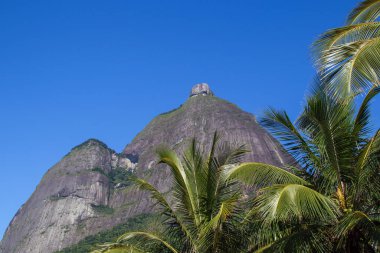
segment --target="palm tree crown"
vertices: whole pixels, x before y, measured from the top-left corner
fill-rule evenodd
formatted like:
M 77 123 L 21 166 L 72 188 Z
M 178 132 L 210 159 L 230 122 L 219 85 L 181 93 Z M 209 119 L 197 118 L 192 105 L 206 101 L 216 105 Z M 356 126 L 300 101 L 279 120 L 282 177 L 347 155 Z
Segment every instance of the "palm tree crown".
M 224 143 L 218 144 L 219 134 L 215 133 L 210 150 L 206 156 L 193 139 L 190 146 L 184 153 L 181 160 L 173 150 L 161 148 L 157 151 L 160 163 L 168 165 L 172 173 L 174 182 L 170 201 L 153 186 L 143 179 L 134 180 L 141 190 L 150 192 L 164 218 L 165 231 L 161 234 L 149 232 L 129 232 L 120 237 L 117 243 L 105 245 L 99 252 L 117 252 L 121 249 L 139 252 L 149 252 L 147 245 L 160 245 L 165 250 L 169 252 L 239 252 L 243 245 L 240 241 L 244 238 L 238 235 L 242 231 L 238 225 L 242 217 L 239 213 L 240 208 L 238 204 L 242 199 L 240 188 L 237 183 L 228 172 L 232 166 L 238 162 L 242 155 L 247 152 L 242 145 L 234 149 Z
M 303 252 L 306 247 L 317 251 L 320 244 L 320 252 L 336 251 L 340 252 L 374 252 L 379 249 L 380 222 L 379 224 L 380 205 L 380 129 L 372 135 L 369 123 L 369 103 L 380 91 L 380 87 L 375 87 L 370 90 L 357 110 L 355 110 L 354 97 L 340 98 L 329 96 L 322 87 L 318 89 L 310 96 L 302 113 L 293 125 L 286 112 L 269 109 L 261 123 L 284 143 L 285 147 L 297 160 L 304 169 L 298 172 L 307 182 L 314 189 L 331 200 L 328 214 L 333 219 L 313 220 L 307 217 L 301 222 L 291 217 L 285 225 L 279 223 L 283 211 L 288 216 L 290 212 L 295 216 L 306 209 L 300 205 L 298 194 L 308 194 L 300 184 L 292 183 L 272 186 L 263 190 L 264 192 L 257 200 L 259 210 L 271 209 L 275 201 L 278 213 L 268 212 L 268 216 L 274 220 L 278 230 L 274 230 L 281 239 L 272 241 L 272 249 L 293 246 Z M 297 245 L 294 236 L 305 227 L 312 234 L 310 242 L 304 246 Z M 313 201 L 320 202 L 317 196 Z M 297 229 L 291 226 L 296 223 Z

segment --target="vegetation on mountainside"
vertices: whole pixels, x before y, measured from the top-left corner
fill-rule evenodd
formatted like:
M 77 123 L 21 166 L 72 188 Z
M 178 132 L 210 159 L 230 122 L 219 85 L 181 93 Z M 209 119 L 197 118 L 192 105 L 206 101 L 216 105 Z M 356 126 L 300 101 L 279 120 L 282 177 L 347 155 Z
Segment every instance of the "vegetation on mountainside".
M 96 249 L 97 245 L 110 241 L 114 241 L 126 231 L 143 229 L 150 226 L 150 225 L 155 224 L 157 217 L 152 214 L 142 214 L 135 217 L 128 219 L 124 224 L 118 225 L 113 228 L 109 230 L 103 231 L 94 235 L 89 236 L 85 238 L 78 243 L 74 245 L 57 252 L 55 253 L 78 253 L 89 252 Z
M 106 176 L 114 186 L 118 185 L 122 185 L 124 187 L 131 185 L 131 180 L 130 180 L 133 175 L 133 172 L 130 170 L 120 167 L 113 169 L 109 172 L 107 173 L 102 169 L 98 167 L 96 167 L 91 170 L 91 171 L 99 173 Z
M 110 183 L 111 181 L 114 185 L 118 185 L 121 184 L 123 187 L 131 185 L 131 177 L 133 176 L 133 172 L 130 170 L 124 168 L 118 167 L 114 169 L 112 169 L 108 174 L 109 179 L 110 177 Z
M 114 209 L 111 207 L 104 205 L 96 205 L 92 204 L 91 206 L 94 211 L 99 214 L 108 215 L 110 215 L 114 213 Z

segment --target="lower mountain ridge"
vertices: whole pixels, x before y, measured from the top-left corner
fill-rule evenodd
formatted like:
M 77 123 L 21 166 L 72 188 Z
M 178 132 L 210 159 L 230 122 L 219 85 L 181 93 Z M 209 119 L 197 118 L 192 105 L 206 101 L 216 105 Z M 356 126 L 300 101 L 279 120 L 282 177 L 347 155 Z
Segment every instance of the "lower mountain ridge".
M 151 203 L 147 195 L 137 190 L 128 182 L 128 178 L 133 174 L 146 179 L 161 191 L 170 193 L 171 181 L 169 170 L 165 167 L 157 164 L 155 150 L 161 144 L 180 151 L 187 145 L 189 140 L 194 136 L 203 146 L 208 147 L 215 131 L 220 132 L 223 141 L 245 144 L 252 151 L 244 157 L 245 161 L 263 162 L 283 167 L 290 164 L 295 165 L 294 159 L 282 149 L 281 145 L 272 138 L 257 122 L 253 115 L 224 100 L 214 96 L 207 84 L 195 85 L 188 100 L 178 108 L 158 116 L 147 125 L 119 155 L 99 140 L 91 139 L 74 148 L 45 174 L 32 195 L 18 211 L 10 223 L 1 242 L 0 253 L 48 253 L 58 251 L 75 244 L 86 237 L 128 222 L 130 218 L 151 213 Z

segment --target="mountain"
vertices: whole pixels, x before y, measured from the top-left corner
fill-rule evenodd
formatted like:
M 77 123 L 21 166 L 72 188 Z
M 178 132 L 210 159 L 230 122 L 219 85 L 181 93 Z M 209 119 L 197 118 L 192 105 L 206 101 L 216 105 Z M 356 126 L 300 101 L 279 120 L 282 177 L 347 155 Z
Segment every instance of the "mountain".
M 85 237 L 116 226 L 125 222 L 130 218 L 140 214 L 151 212 L 151 203 L 147 195 L 136 190 L 127 180 L 132 173 L 148 180 L 160 190 L 166 192 L 170 192 L 171 182 L 169 170 L 162 165 L 157 165 L 155 150 L 159 145 L 165 145 L 181 152 L 193 136 L 207 148 L 213 134 L 217 130 L 223 137 L 222 141 L 233 142 L 247 145 L 251 152 L 244 157 L 244 161 L 257 161 L 282 166 L 295 163 L 293 158 L 282 150 L 281 145 L 277 142 L 256 122 L 256 118 L 251 114 L 243 111 L 235 105 L 215 96 L 207 84 L 199 84 L 194 86 L 187 101 L 177 109 L 162 114 L 153 119 L 133 140 L 121 153 L 117 153 L 98 140 L 91 139 L 74 148 L 54 166 L 48 170 L 34 192 L 28 200 L 18 211 L 10 223 L 1 242 L 0 253 L 9 253 L 40 252 L 47 253 L 54 252 L 76 243 Z

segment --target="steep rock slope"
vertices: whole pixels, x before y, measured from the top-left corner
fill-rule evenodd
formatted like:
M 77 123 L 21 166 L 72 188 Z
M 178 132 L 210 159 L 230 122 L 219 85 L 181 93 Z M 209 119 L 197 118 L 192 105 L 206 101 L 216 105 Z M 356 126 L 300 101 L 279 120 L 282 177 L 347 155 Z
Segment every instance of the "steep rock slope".
M 256 122 L 256 118 L 251 114 L 243 111 L 235 105 L 214 96 L 199 94 L 191 97 L 182 105 L 177 109 L 160 115 L 150 122 L 145 129 L 136 136 L 132 143 L 127 146 L 123 152 L 124 154 L 135 155 L 139 161 L 139 168 L 150 169 L 154 163 L 154 153 L 157 146 L 162 145 L 168 146 L 177 149 L 183 148 L 190 137 L 194 137 L 204 145 L 208 146 L 214 132 L 218 131 L 221 136 L 223 141 L 245 144 L 251 152 L 247 155 L 246 159 L 252 161 L 258 161 L 281 166 L 292 160 L 288 154 L 284 152 L 281 146 Z
M 2 243 L 2 252 L 51 252 L 71 244 L 75 243 L 90 231 L 100 231 L 105 218 L 100 211 L 110 205 L 111 183 L 106 175 L 124 161 L 100 141 L 90 140 L 75 148 L 45 174 L 35 191 L 29 199 L 19 210 L 14 217 L 6 231 Z
M 292 158 L 282 150 L 281 146 L 263 129 L 259 125 L 253 115 L 243 111 L 233 104 L 214 96 L 207 84 L 200 84 L 193 88 L 190 98 L 177 109 L 160 115 L 151 121 L 119 155 L 97 140 L 90 140 L 78 146 L 47 172 L 28 201 L 20 208 L 7 229 L 1 244 L 0 253 L 40 252 L 49 253 L 74 244 L 84 237 L 112 227 L 123 222 L 137 214 L 151 212 L 149 199 L 145 194 L 135 190 L 131 185 L 119 183 L 111 176 L 116 171 L 129 171 L 147 179 L 159 189 L 165 192 L 170 192 L 170 174 L 167 168 L 156 164 L 155 149 L 160 145 L 164 145 L 180 151 L 187 145 L 189 139 L 194 137 L 207 147 L 213 133 L 217 130 L 222 136 L 224 141 L 242 143 L 246 144 L 251 151 L 243 160 L 248 161 L 259 161 L 281 166 L 295 162 Z

